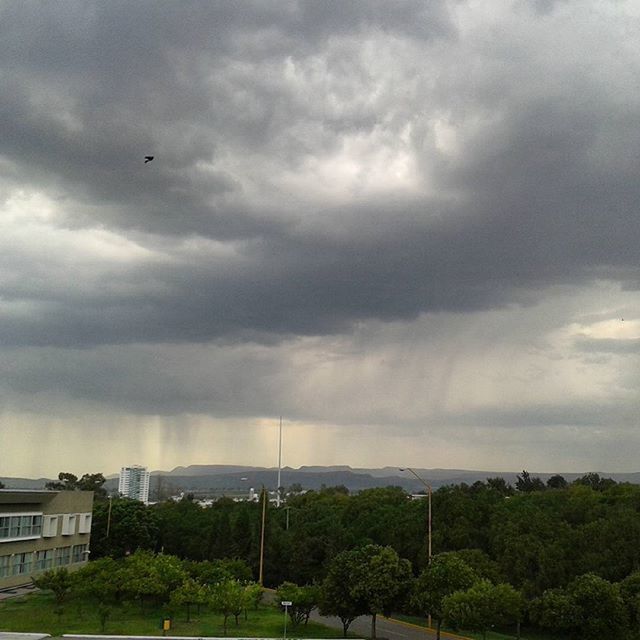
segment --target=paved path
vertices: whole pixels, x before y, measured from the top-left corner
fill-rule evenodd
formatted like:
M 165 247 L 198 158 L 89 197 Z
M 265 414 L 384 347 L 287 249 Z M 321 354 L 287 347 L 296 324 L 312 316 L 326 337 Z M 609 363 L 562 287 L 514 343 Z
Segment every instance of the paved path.
M 436 636 L 435 630 L 378 615 L 376 621 L 376 634 L 379 640 L 385 639 L 390 640 L 435 640 Z M 371 616 L 360 616 L 350 625 L 349 632 L 364 638 L 369 638 L 371 631 Z M 342 623 L 339 618 L 320 616 L 315 610 L 311 616 L 311 620 L 342 631 Z M 467 640 L 469 639 L 446 632 L 441 632 L 441 640 Z
M 30 584 L 17 587 L 4 589 L 5 590 L 0 591 L 0 601 L 10 598 L 26 595 L 33 592 L 38 590 L 31 584 Z

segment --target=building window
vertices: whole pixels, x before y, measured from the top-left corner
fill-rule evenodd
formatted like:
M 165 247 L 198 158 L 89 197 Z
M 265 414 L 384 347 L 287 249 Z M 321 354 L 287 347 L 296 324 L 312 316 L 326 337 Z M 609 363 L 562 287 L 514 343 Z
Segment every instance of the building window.
M 0 578 L 4 577 L 8 577 L 10 574 L 10 555 L 0 556 Z
M 62 524 L 62 532 L 61 532 L 63 536 L 68 535 L 74 535 L 76 531 L 76 522 L 77 518 L 76 514 L 64 514 Z
M 19 575 L 30 574 L 31 568 L 33 553 L 31 552 L 20 553 L 14 554 L 13 559 L 13 575 Z
M 0 542 L 24 538 L 40 537 L 42 530 L 42 514 L 31 514 L 21 514 L 11 515 L 7 514 L 0 516 Z
M 42 537 L 54 537 L 58 535 L 58 527 L 59 515 L 43 515 Z
M 83 534 L 91 532 L 92 514 L 90 513 L 79 514 L 79 522 L 78 533 Z
M 54 549 L 49 549 L 47 550 L 36 551 L 35 567 L 34 567 L 36 571 L 42 571 L 53 568 L 54 558 Z
M 88 544 L 81 544 L 79 545 L 74 545 L 72 548 L 72 562 L 75 563 L 83 562 L 86 558 L 87 553 L 88 549 Z
M 70 545 L 65 547 L 61 547 L 56 549 L 55 560 L 55 566 L 62 566 L 70 564 L 71 554 L 71 549 Z

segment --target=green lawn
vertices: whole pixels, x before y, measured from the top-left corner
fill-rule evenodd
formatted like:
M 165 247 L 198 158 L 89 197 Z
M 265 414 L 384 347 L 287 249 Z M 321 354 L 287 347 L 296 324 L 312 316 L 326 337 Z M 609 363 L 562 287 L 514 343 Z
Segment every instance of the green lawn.
M 95 604 L 72 602 L 65 604 L 63 613 L 59 616 L 54 612 L 54 605 L 52 595 L 44 593 L 35 593 L 23 597 L 8 599 L 0 602 L 0 631 L 29 632 L 42 632 L 57 636 L 67 633 L 98 634 L 102 632 Z M 110 635 L 162 635 L 161 622 L 163 615 L 162 609 L 147 607 L 143 614 L 139 605 L 128 603 L 118 607 L 114 607 L 103 632 Z M 283 637 L 283 613 L 267 605 L 263 605 L 256 611 L 250 610 L 246 621 L 242 615 L 237 627 L 233 618 L 228 619 L 227 635 L 250 637 Z M 203 636 L 224 636 L 223 616 L 204 609 L 198 615 L 193 607 L 191 622 L 186 623 L 186 608 L 178 611 L 168 635 Z M 288 620 L 287 638 L 341 638 L 341 632 L 312 622 L 307 625 L 292 629 Z

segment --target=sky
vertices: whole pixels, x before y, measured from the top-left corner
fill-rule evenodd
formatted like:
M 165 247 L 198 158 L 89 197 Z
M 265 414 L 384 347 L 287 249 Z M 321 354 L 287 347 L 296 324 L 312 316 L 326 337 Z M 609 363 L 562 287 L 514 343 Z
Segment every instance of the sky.
M 632 0 L 226 1 L 137 2 L 0 0 L 0 475 L 38 477 L 63 471 L 112 473 L 124 465 L 143 464 L 157 470 L 192 464 L 277 465 L 279 416 L 284 417 L 283 464 L 553 471 L 637 471 L 640 440 L 640 5 Z

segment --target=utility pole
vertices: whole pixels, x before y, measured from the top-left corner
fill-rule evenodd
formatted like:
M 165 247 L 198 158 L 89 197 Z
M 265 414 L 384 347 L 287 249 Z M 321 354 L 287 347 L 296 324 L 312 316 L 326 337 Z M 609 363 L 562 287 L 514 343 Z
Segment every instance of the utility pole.
M 265 526 L 266 518 L 266 505 L 267 493 L 263 484 L 262 487 L 262 498 L 263 502 L 262 509 L 261 540 L 260 545 L 259 576 L 259 582 L 260 586 L 263 586 L 263 577 L 264 555 Z
M 427 535 L 428 557 L 428 564 L 431 564 L 432 560 L 432 486 L 427 482 L 411 468 L 400 468 L 399 471 L 408 471 L 417 479 L 421 482 L 427 491 L 428 499 L 428 518 Z
M 278 467 L 278 473 L 276 493 L 276 505 L 279 509 L 281 500 L 280 492 L 281 482 L 281 473 L 282 451 L 282 416 L 280 416 L 279 427 L 279 444 Z
M 108 539 L 110 532 L 111 519 L 112 505 L 112 497 L 110 494 L 108 497 L 108 514 L 106 532 L 106 536 Z

